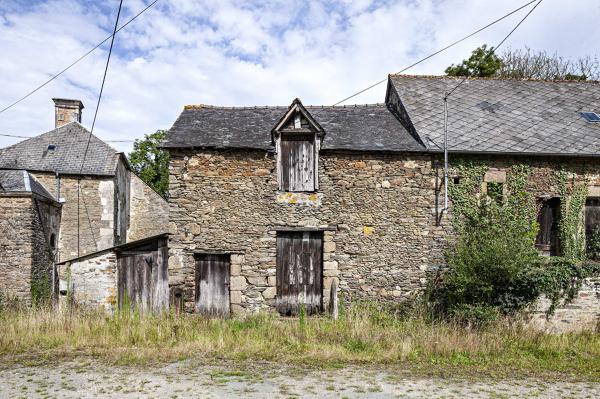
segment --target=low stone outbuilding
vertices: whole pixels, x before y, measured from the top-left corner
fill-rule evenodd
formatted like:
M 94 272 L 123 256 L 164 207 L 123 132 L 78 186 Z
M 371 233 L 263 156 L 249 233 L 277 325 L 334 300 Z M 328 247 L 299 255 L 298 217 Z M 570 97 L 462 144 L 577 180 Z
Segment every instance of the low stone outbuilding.
M 453 211 L 443 212 L 443 95 L 460 81 L 455 78 L 390 75 L 384 104 L 345 106 L 304 106 L 298 99 L 284 107 L 242 107 L 186 106 L 172 127 L 163 146 L 170 152 L 170 206 L 169 271 L 171 288 L 181 290 L 187 311 L 227 313 L 265 309 L 296 315 L 301 307 L 317 312 L 327 307 L 330 287 L 335 280 L 346 298 L 369 298 L 393 302 L 412 297 L 424 289 L 430 276 L 444 265 L 444 251 L 453 234 L 449 222 Z M 481 190 L 482 195 L 494 190 L 502 193 L 511 166 L 525 163 L 532 171 L 527 187 L 540 200 L 542 229 L 537 241 L 538 248 L 550 255 L 556 253 L 555 211 L 560 195 L 552 176 L 563 169 L 577 182 L 585 182 L 589 187 L 588 210 L 596 206 L 600 191 L 600 124 L 588 121 L 586 112 L 600 112 L 600 85 L 596 83 L 468 79 L 449 101 L 449 149 L 451 166 L 460 160 L 485 162 L 488 168 Z M 600 297 L 594 303 L 596 314 L 600 314 Z M 453 174 L 450 182 L 460 184 L 460 176 Z
M 159 312 L 168 310 L 169 304 L 167 235 L 163 234 L 108 248 L 57 264 L 60 291 L 59 304 L 61 308 L 73 305 L 86 308 L 103 309 L 111 314 L 119 309 L 130 308 L 145 312 Z

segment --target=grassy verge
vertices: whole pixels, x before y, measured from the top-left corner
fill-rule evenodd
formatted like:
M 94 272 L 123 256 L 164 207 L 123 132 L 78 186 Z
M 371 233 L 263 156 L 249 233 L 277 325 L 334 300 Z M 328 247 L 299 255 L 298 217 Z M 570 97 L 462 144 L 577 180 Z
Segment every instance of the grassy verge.
M 550 335 L 506 323 L 498 323 L 482 329 L 471 329 L 444 322 L 428 322 L 419 317 L 400 319 L 371 305 L 349 308 L 338 321 L 322 318 L 281 319 L 271 315 L 261 314 L 225 320 L 204 318 L 192 315 L 177 317 L 172 315 L 148 316 L 121 314 L 110 316 L 100 313 L 78 311 L 58 313 L 42 309 L 6 310 L 0 312 L 0 356 L 6 358 L 31 358 L 53 360 L 84 355 L 119 364 L 138 364 L 146 362 L 165 362 L 190 358 L 271 361 L 328 367 L 335 367 L 347 364 L 376 364 L 397 365 L 419 371 L 442 370 L 459 373 L 483 372 L 494 375 L 510 375 L 517 371 L 531 376 L 552 373 L 567 374 L 587 379 L 600 380 L 600 334 L 590 332 Z

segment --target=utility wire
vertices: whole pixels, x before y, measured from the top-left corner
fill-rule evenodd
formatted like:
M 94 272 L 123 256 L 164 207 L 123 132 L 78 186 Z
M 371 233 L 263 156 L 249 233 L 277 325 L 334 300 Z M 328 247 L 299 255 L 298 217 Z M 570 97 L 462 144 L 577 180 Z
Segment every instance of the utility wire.
M 91 129 L 88 138 L 80 168 L 77 181 L 78 182 L 77 199 L 77 207 L 78 211 L 77 220 L 77 255 L 80 256 L 80 188 L 81 174 L 83 170 L 86 158 L 94 128 L 100 104 L 106 79 L 107 74 L 115 38 L 117 31 L 118 23 L 122 7 L 123 0 L 120 0 L 118 11 L 112 36 L 108 55 L 106 63 L 97 103 Z
M 541 3 L 544 0 L 539 0 L 535 5 L 519 22 L 499 43 L 496 47 L 492 47 L 488 53 L 480 63 L 481 64 L 485 63 L 491 55 L 495 53 L 504 43 L 529 16 Z M 469 76 L 465 76 L 454 88 L 445 94 L 445 100 L 467 80 Z
M 4 112 L 13 107 L 33 94 L 60 76 L 65 72 L 85 58 L 94 51 L 114 36 L 115 35 L 110 35 L 76 60 L 46 81 L 25 95 L 4 108 L 0 110 L 0 115 Z M 160 0 L 154 0 L 146 7 L 115 31 L 116 34 L 123 29 Z
M 532 0 L 527 3 L 519 7 L 479 29 L 468 35 L 450 44 L 443 48 L 438 50 L 410 65 L 404 68 L 395 74 L 400 74 L 413 67 L 452 47 L 471 37 L 492 26 L 501 21 L 514 14 L 538 0 Z M 387 82 L 387 77 L 347 97 L 333 104 L 335 106 L 340 104 L 375 87 L 382 83 Z
M 30 138 L 37 137 L 35 136 L 26 136 L 18 135 L 4 134 L 0 134 L 0 136 L 6 137 L 19 138 L 29 139 Z M 135 140 L 106 140 L 102 139 L 102 141 L 107 142 L 135 142 Z

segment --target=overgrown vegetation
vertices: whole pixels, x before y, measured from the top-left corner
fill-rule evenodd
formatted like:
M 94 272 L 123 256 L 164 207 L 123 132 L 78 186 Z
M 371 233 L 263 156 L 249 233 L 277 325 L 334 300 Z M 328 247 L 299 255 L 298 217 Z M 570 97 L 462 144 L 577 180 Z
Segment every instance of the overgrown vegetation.
M 552 301 L 548 311 L 549 316 L 559 304 L 573 299 L 585 278 L 599 274 L 600 268 L 597 264 L 584 262 L 583 238 L 580 233 L 582 223 L 581 212 L 585 199 L 586 190 L 572 184 L 560 194 L 566 204 L 561 219 L 561 247 L 565 251 L 564 256 L 550 258 L 541 256 L 535 248 L 535 240 L 539 227 L 536 220 L 537 208 L 534 195 L 526 188 L 530 169 L 523 165 L 514 165 L 508 174 L 505 188 L 501 191 L 496 185 L 491 192 L 482 190 L 485 185 L 483 179 L 487 168 L 485 164 L 465 163 L 458 165 L 459 183 L 449 185 L 449 194 L 453 204 L 453 225 L 456 235 L 456 241 L 448 253 L 448 270 L 435 282 L 428 295 L 436 315 L 479 325 L 486 324 L 502 315 L 513 316 L 530 307 L 543 295 Z
M 357 363 L 382 364 L 402 364 L 403 368 L 430 373 L 435 370 L 457 372 L 511 373 L 517 371 L 532 373 L 561 372 L 576 375 L 580 378 L 598 379 L 600 367 L 600 335 L 592 333 L 552 335 L 501 322 L 477 329 L 468 328 L 451 322 L 430 320 L 427 316 L 405 307 L 398 312 L 373 303 L 355 303 L 346 309 L 338 320 L 324 318 L 284 319 L 264 313 L 229 319 L 208 319 L 195 315 L 176 316 L 169 314 L 142 317 L 138 314 L 127 312 L 109 316 L 101 312 L 86 312 L 79 310 L 56 313 L 43 308 L 33 308 L 17 310 L 7 309 L 0 312 L 0 354 L 5 362 L 11 359 L 44 359 L 48 361 L 79 356 L 94 356 L 109 362 L 125 364 L 172 361 L 195 357 L 205 359 L 229 359 L 239 361 L 274 361 L 323 367 Z
M 168 152 L 158 148 L 159 144 L 166 138 L 166 130 L 158 130 L 154 133 L 145 135 L 143 140 L 135 139 L 133 151 L 129 154 L 128 159 L 133 171 L 146 183 L 164 197 L 166 198 L 168 194 L 168 167 L 169 159 Z
M 493 48 L 488 48 L 484 45 L 473 50 L 470 57 L 457 65 L 453 64 L 445 70 L 446 75 L 452 76 L 489 77 L 521 79 L 558 80 L 600 80 L 600 62 L 597 57 L 585 56 L 574 60 L 562 57 L 557 54 L 549 54 L 544 51 L 534 51 L 529 48 L 512 50 L 508 49 L 499 54 L 495 53 Z

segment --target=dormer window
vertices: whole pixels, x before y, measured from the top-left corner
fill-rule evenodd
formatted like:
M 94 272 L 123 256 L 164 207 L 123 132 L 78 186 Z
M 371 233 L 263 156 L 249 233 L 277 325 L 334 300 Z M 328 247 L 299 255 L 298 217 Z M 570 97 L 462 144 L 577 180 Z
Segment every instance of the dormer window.
M 276 126 L 272 132 L 277 154 L 277 163 L 279 190 L 290 192 L 315 192 L 318 188 L 318 155 L 321 142 L 324 136 L 324 131 L 303 106 L 297 98 Z

